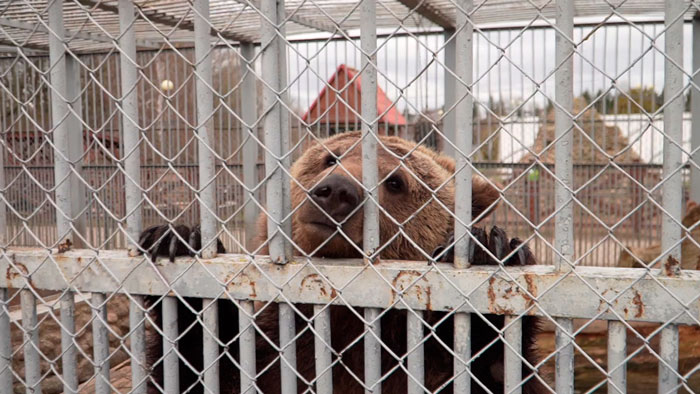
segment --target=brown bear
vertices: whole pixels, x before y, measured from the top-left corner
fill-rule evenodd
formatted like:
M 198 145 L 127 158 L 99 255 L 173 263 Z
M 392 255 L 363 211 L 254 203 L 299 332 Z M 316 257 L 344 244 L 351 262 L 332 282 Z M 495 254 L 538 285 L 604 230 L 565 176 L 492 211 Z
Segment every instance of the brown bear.
M 378 145 L 378 160 L 380 216 L 381 259 L 432 261 L 451 259 L 454 197 L 454 160 L 415 143 L 396 137 L 381 136 Z M 333 258 L 356 258 L 361 256 L 363 231 L 363 202 L 361 145 L 360 132 L 351 132 L 338 135 L 310 146 L 291 168 L 291 195 L 293 208 L 292 233 L 296 255 Z M 363 393 L 363 332 L 362 311 L 334 305 L 331 309 L 331 343 L 334 355 L 333 379 L 334 393 Z M 471 365 L 473 393 L 503 393 L 503 345 L 493 327 L 503 328 L 504 316 L 485 315 L 488 322 L 474 314 L 471 329 L 472 354 L 479 354 Z M 431 330 L 425 329 L 425 386 L 429 391 L 452 392 L 453 362 L 451 351 L 453 340 L 453 322 L 446 312 L 425 311 L 423 315 Z M 390 309 L 381 318 L 381 338 L 385 347 L 382 354 L 382 390 L 386 393 L 406 393 L 407 377 L 400 364 L 405 364 L 406 346 L 406 311 Z M 194 314 L 201 309 L 201 301 L 187 298 L 179 307 L 180 333 L 186 332 L 179 341 L 181 390 L 189 392 L 203 392 L 202 381 L 197 372 L 202 370 L 202 329 Z M 270 304 L 257 311 L 257 387 L 261 393 L 280 393 L 279 352 L 268 342 L 278 343 L 278 320 L 276 304 Z M 149 228 L 141 236 L 140 245 L 151 257 L 192 255 L 200 248 L 198 228 L 162 225 Z M 483 247 L 471 242 L 469 259 L 473 265 L 497 264 L 482 247 L 488 248 L 494 256 L 509 256 L 505 265 L 535 264 L 534 259 L 527 246 L 515 239 L 509 241 L 503 231 L 494 227 L 489 234 L 477 227 L 471 232 Z M 238 326 L 236 305 L 223 299 L 219 304 L 220 340 L 228 345 L 221 349 L 228 354 L 221 358 L 221 393 L 239 393 L 238 344 L 235 340 Z M 301 333 L 296 340 L 298 384 L 298 392 L 312 390 L 315 376 L 311 305 L 297 305 L 296 330 Z M 485 180 L 474 176 L 472 184 L 473 217 L 485 217 L 496 204 L 500 192 Z M 535 339 L 538 321 L 533 317 L 523 317 L 523 354 L 532 366 L 536 363 Z M 160 336 L 149 341 L 149 365 L 154 366 L 150 388 L 155 393 L 162 384 Z M 548 391 L 537 375 L 523 364 L 523 393 L 539 393 Z M 264 212 L 260 218 L 257 237 L 260 254 L 268 254 Z M 160 324 L 159 314 L 154 312 L 156 324 Z M 190 245 L 183 244 L 181 240 L 189 240 Z M 224 247 L 219 243 L 219 253 Z

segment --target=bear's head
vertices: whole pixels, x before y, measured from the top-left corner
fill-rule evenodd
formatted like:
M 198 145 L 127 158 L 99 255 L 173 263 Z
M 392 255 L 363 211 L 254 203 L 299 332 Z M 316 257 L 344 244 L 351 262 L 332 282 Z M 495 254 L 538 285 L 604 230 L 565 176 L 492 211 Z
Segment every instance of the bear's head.
M 455 170 L 455 160 L 400 137 L 380 136 L 378 144 L 378 188 L 381 259 L 425 260 L 425 256 L 446 242 L 454 226 L 453 216 L 455 187 L 452 176 Z M 307 255 L 332 258 L 355 258 L 361 256 L 363 236 L 363 204 L 365 196 L 362 180 L 362 150 L 361 132 L 349 132 L 313 143 L 291 167 L 291 195 L 293 212 L 292 221 L 292 237 L 297 248 Z M 472 183 L 473 217 L 480 215 L 487 209 L 492 209 L 499 196 L 498 190 L 479 177 L 474 177 Z M 265 221 L 262 213 L 259 225 L 259 241 L 265 240 Z M 294 254 L 302 254 L 298 249 Z

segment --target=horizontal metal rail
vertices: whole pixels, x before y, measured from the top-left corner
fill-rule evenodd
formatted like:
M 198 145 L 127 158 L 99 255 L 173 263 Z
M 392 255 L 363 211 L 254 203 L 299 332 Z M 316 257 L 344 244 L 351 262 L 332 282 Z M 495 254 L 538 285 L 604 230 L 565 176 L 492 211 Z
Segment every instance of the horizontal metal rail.
M 554 267 L 542 265 L 501 269 L 496 266 L 476 266 L 466 269 L 456 269 L 451 264 L 399 261 L 382 261 L 376 265 L 376 270 L 367 270 L 361 260 L 351 259 L 326 260 L 310 258 L 312 265 L 298 259 L 280 267 L 264 256 L 252 260 L 245 255 L 226 254 L 194 264 L 190 258 L 179 258 L 172 264 L 165 258 L 154 264 L 141 257 L 128 257 L 126 251 L 99 251 L 99 256 L 92 250 L 74 250 L 50 256 L 45 250 L 29 248 L 10 248 L 0 264 L 0 288 L 25 288 L 28 284 L 37 289 L 62 290 L 68 286 L 86 292 L 114 292 L 149 295 L 160 295 L 172 292 L 184 297 L 216 298 L 221 295 L 222 286 L 226 286 L 228 294 L 237 299 L 259 301 L 276 300 L 282 292 L 289 302 L 315 304 L 332 303 L 374 308 L 394 307 L 400 309 L 474 312 L 516 315 L 523 314 L 554 317 L 594 319 L 686 324 L 697 324 L 700 319 L 700 271 L 684 271 L 673 277 L 660 276 L 658 271 L 629 268 L 577 267 L 568 273 L 555 271 Z M 399 289 L 406 283 L 417 282 L 405 291 Z M 469 296 L 469 303 L 463 306 L 465 294 Z

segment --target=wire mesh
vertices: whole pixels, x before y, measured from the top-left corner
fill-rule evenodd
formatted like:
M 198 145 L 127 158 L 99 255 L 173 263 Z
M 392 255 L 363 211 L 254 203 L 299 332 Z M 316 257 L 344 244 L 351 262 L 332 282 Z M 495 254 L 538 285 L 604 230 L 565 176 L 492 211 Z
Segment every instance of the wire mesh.
M 700 195 L 697 87 L 700 22 L 696 1 L 523 1 L 419 0 L 256 1 L 0 0 L 0 272 L 0 392 L 407 393 L 440 392 L 543 393 L 608 392 L 700 392 Z

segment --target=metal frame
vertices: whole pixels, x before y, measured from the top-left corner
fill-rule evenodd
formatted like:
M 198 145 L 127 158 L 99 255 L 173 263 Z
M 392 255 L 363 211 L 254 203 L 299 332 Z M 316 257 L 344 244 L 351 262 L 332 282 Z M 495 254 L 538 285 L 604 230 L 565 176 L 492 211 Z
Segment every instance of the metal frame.
M 574 205 L 578 204 L 574 182 L 574 134 L 577 129 L 573 80 L 575 58 L 580 57 L 574 32 L 575 2 L 562 0 L 536 11 L 537 17 L 554 17 L 556 52 L 554 69 L 555 155 L 555 257 L 553 266 L 505 267 L 469 267 L 469 250 L 473 245 L 472 180 L 475 173 L 473 144 L 475 91 L 474 31 L 480 32 L 476 14 L 490 10 L 469 0 L 459 0 L 448 9 L 443 0 L 400 0 L 387 6 L 374 0 L 359 1 L 359 21 L 347 21 L 350 28 L 359 28 L 362 84 L 361 109 L 363 212 L 363 259 L 330 261 L 294 257 L 291 227 L 290 161 L 291 156 L 287 38 L 292 23 L 324 32 L 326 40 L 350 37 L 343 19 L 324 22 L 308 16 L 322 6 L 303 4 L 287 9 L 284 0 L 239 1 L 233 6 L 214 0 L 194 0 L 191 8 L 138 6 L 129 0 L 114 2 L 75 0 L 48 4 L 48 24 L 0 18 L 0 29 L 18 29 L 29 41 L 37 31 L 47 36 L 46 44 L 27 41 L 17 47 L 18 56 L 25 56 L 24 48 L 49 48 L 52 146 L 55 152 L 54 182 L 57 240 L 42 250 L 16 248 L 1 237 L 0 280 L 0 333 L 9 332 L 8 289 L 20 289 L 26 390 L 41 394 L 41 380 L 37 302 L 42 300 L 36 290 L 60 290 L 60 318 L 64 392 L 77 392 L 75 292 L 90 293 L 96 393 L 111 393 L 107 306 L 112 293 L 129 294 L 130 352 L 134 392 L 146 393 L 145 295 L 162 296 L 164 388 L 167 392 L 178 391 L 178 297 L 203 298 L 203 383 L 211 394 L 220 393 L 218 301 L 231 296 L 239 308 L 241 392 L 256 392 L 255 302 L 278 302 L 282 393 L 297 393 L 295 303 L 314 304 L 316 392 L 333 392 L 330 305 L 350 305 L 364 309 L 364 392 L 382 392 L 380 317 L 387 306 L 406 310 L 408 393 L 425 392 L 424 311 L 447 311 L 454 315 L 454 391 L 469 392 L 471 385 L 471 319 L 473 314 L 504 314 L 506 325 L 499 335 L 504 347 L 505 391 L 517 394 L 523 391 L 523 316 L 539 316 L 555 322 L 555 392 L 574 393 L 574 318 L 609 320 L 607 382 L 610 392 L 626 392 L 626 330 L 632 322 L 660 322 L 659 393 L 676 392 L 684 378 L 679 373 L 679 325 L 700 325 L 700 271 L 681 271 L 682 213 L 682 142 L 683 89 L 683 19 L 690 10 L 680 1 L 665 0 L 664 95 L 664 135 L 662 257 L 646 270 L 576 266 L 574 246 Z M 417 14 L 445 30 L 445 126 L 441 134 L 455 160 L 455 264 L 378 260 L 381 253 L 378 158 L 378 89 L 383 72 L 377 60 L 378 30 L 400 11 Z M 143 127 L 139 122 L 138 90 L 141 68 L 137 59 L 137 46 L 157 47 L 151 37 L 139 37 L 141 28 L 162 26 L 193 32 L 196 123 L 189 126 L 194 130 L 199 184 L 196 188 L 202 236 L 201 256 L 145 265 L 136 245 L 143 226 L 143 195 L 141 145 Z M 89 249 L 68 250 L 71 245 L 85 246 L 80 235 L 84 230 L 85 189 L 83 183 L 80 65 L 74 51 L 94 48 L 71 40 L 117 45 L 120 61 L 118 106 L 123 142 L 118 167 L 125 177 L 126 226 L 130 252 Z M 240 85 L 245 92 L 242 184 L 248 200 L 244 212 L 246 229 L 251 233 L 258 210 L 255 199 L 261 177 L 256 176 L 258 149 L 264 149 L 269 258 L 254 256 L 249 237 L 244 243 L 248 254 L 216 256 L 216 240 L 222 220 L 217 214 L 216 181 L 223 159 L 216 153 L 215 114 L 221 97 L 213 88 L 213 44 L 231 45 L 236 40 L 247 72 Z M 84 12 L 86 8 L 120 15 L 116 40 L 108 32 L 78 31 L 64 12 Z M 0 334 L 0 392 L 12 390 L 11 344 L 7 335 Z M 394 305 L 396 279 L 405 273 L 419 278 L 430 299 L 411 292 L 402 292 L 402 302 Z M 342 297 L 304 285 L 304 279 L 321 273 L 333 289 L 342 287 Z M 258 32 L 245 23 L 241 30 L 222 23 L 223 10 L 257 21 Z M 6 223 L 4 164 L 0 156 L 0 227 Z M 692 197 L 700 199 L 700 182 L 697 163 L 690 165 Z M 256 79 L 263 83 L 262 109 L 258 116 Z M 260 43 L 261 74 L 255 68 L 255 41 Z M 179 39 L 166 33 L 162 41 L 174 50 Z M 693 129 L 698 129 L 699 104 L 693 102 Z M 699 140 L 693 136 L 691 157 L 697 160 Z M 700 41 L 698 19 L 693 19 L 694 41 Z M 264 127 L 264 146 L 259 147 L 258 123 Z M 690 75 L 697 99 L 698 74 Z M 0 42 L 17 45 L 22 40 L 0 38 Z M 340 1 L 336 7 L 345 11 L 349 5 Z M 700 65 L 695 55 L 693 69 Z

